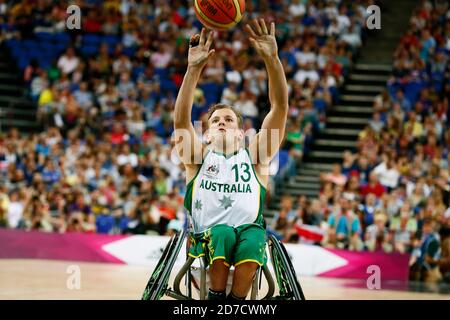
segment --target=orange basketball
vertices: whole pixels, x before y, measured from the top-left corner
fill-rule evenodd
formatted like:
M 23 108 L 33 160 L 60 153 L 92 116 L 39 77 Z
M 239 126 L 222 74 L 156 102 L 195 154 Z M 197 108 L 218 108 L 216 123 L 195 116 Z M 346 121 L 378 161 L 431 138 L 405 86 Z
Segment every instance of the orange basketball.
M 235 26 L 242 18 L 245 8 L 245 0 L 194 0 L 194 6 L 197 17 L 199 20 L 206 28 L 218 30 L 226 30 Z

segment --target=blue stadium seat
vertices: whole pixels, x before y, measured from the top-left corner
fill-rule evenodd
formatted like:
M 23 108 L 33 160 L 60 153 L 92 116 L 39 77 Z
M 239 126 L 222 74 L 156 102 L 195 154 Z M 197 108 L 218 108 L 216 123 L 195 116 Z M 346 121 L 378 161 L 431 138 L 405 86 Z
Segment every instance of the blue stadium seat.
M 12 49 L 11 47 L 11 52 L 14 57 L 16 57 L 22 55 L 22 53 L 28 51 L 26 50 L 19 44 L 18 45 L 13 47 Z
M 169 74 L 168 70 L 164 68 L 155 68 L 154 70 L 154 74 L 159 76 L 160 79 L 167 79 Z
M 53 36 L 53 34 L 52 33 L 44 32 L 36 32 L 35 35 L 39 42 L 47 42 L 52 40 Z
M 110 35 L 105 35 L 101 40 L 101 42 L 104 42 L 108 44 L 110 48 L 111 47 L 114 48 L 117 44 L 118 43 L 120 42 L 120 38 L 116 36 Z
M 199 86 L 203 91 L 207 106 L 213 104 L 219 100 L 222 92 L 223 88 L 222 86 L 216 83 L 212 82 L 207 82 L 209 83 L 204 83 Z
M 52 63 L 52 59 L 46 56 L 40 56 L 42 57 L 38 58 L 38 61 L 40 68 L 44 69 L 48 69 L 51 65 Z
M 422 82 L 420 81 L 409 81 L 404 88 L 404 93 L 406 98 L 414 105 L 418 98 L 421 90 L 424 86 Z
M 39 51 L 39 45 L 37 41 L 31 40 L 26 39 L 28 40 L 23 40 L 22 43 L 23 48 L 28 51 Z
M 29 57 L 23 56 L 17 59 L 17 65 L 19 69 L 23 70 L 29 65 L 30 61 Z
M 67 33 L 63 32 L 59 33 L 56 33 L 52 35 L 52 37 L 53 41 L 57 44 L 63 44 L 66 46 L 69 44 L 70 40 L 71 40 L 69 35 Z
M 95 55 L 98 51 L 98 47 L 94 45 L 83 45 L 80 50 L 81 54 L 85 56 L 90 56 Z
M 8 48 L 12 49 L 12 48 L 20 46 L 20 44 L 19 40 L 15 39 L 16 38 L 12 38 L 5 41 L 5 42 L 8 47 Z
M 32 50 L 28 51 L 28 56 L 32 59 L 37 59 L 41 57 L 42 55 L 43 57 L 43 52 L 38 49 L 34 50 Z
M 171 92 L 175 94 L 177 90 L 177 88 L 173 81 L 171 80 L 166 79 L 162 79 L 160 83 L 160 87 L 162 92 L 167 92 L 167 91 Z
M 94 45 L 98 46 L 101 42 L 101 37 L 95 34 L 87 34 L 83 36 L 82 41 L 83 45 Z
M 58 46 L 56 45 L 52 42 L 46 41 L 44 41 L 39 43 L 40 50 L 46 54 L 46 55 L 53 56 L 59 55 L 58 52 Z
M 127 47 L 123 49 L 122 52 L 123 53 L 129 57 L 133 57 L 134 53 L 135 55 L 135 50 L 137 50 L 133 47 Z
M 55 51 L 58 55 L 63 53 L 67 49 L 68 45 L 63 43 L 59 43 L 55 44 L 53 48 L 54 48 Z

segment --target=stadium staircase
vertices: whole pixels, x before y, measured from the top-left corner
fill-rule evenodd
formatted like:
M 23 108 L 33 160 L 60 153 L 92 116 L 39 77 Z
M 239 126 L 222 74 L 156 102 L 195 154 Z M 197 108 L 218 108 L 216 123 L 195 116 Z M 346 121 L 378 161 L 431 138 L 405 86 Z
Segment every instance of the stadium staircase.
M 22 79 L 22 74 L 16 67 L 16 63 L 10 55 L 8 50 L 5 45 L 1 45 L 0 48 L 0 132 L 5 132 L 14 126 L 21 132 L 28 134 L 36 131 L 40 128 L 36 120 L 36 106 L 32 103 L 30 99 L 26 97 L 25 88 Z
M 280 199 L 283 194 L 290 194 L 296 199 L 299 195 L 304 195 L 310 198 L 318 197 L 320 186 L 319 176 L 321 172 L 327 172 L 331 171 L 333 163 L 342 163 L 343 151 L 348 150 L 355 152 L 358 134 L 368 123 L 372 116 L 373 98 L 386 88 L 386 82 L 392 70 L 392 56 L 400 38 L 407 27 L 413 8 L 417 5 L 416 1 L 405 0 L 387 1 L 381 8 L 381 30 L 369 31 L 362 47 L 358 53 L 358 57 L 340 89 L 340 100 L 327 111 L 326 124 L 324 129 L 314 136 L 314 141 L 310 151 L 305 156 L 302 162 L 297 168 L 297 175 L 286 179 L 277 189 L 275 195 L 272 195 L 265 211 L 266 217 L 269 221 L 280 208 Z

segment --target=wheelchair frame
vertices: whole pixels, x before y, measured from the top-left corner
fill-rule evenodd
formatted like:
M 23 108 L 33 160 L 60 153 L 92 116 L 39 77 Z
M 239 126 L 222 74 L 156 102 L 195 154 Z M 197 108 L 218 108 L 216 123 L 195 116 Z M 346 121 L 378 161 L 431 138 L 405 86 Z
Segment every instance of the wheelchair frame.
M 159 300 L 166 295 L 178 300 L 192 300 L 192 285 L 199 291 L 200 300 L 205 300 L 207 296 L 207 261 L 204 256 L 200 258 L 200 285 L 192 275 L 192 265 L 196 258 L 189 256 L 174 279 L 173 290 L 168 287 L 168 281 L 174 265 L 188 232 L 184 230 L 172 236 L 165 248 L 162 255 L 147 284 L 142 296 L 142 300 Z M 258 268 L 252 283 L 251 294 L 251 300 L 256 300 L 261 284 L 261 274 L 263 273 L 268 283 L 268 291 L 262 300 L 268 300 L 272 299 L 283 300 L 305 300 L 302 289 L 297 279 L 296 274 L 284 245 L 271 234 L 268 239 L 269 250 L 276 277 L 278 287 L 279 295 L 274 297 L 275 286 L 272 275 L 266 265 Z M 180 284 L 184 277 L 187 290 L 186 294 L 181 293 Z M 186 247 L 186 256 L 189 249 L 189 240 Z

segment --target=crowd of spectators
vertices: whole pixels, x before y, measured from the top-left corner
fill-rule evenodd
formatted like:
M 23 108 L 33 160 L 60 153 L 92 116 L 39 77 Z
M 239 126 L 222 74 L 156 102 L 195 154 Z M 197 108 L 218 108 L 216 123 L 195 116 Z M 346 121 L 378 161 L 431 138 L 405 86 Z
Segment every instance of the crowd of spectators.
M 309 241 L 328 247 L 410 254 L 411 279 L 433 282 L 441 280 L 450 281 L 450 130 L 449 126 L 450 68 L 449 60 L 450 44 L 450 9 L 447 1 L 422 1 L 414 11 L 407 30 L 402 37 L 393 56 L 393 71 L 386 85 L 386 90 L 375 97 L 373 104 L 373 118 L 359 134 L 356 150 L 344 151 L 343 162 L 335 164 L 331 172 L 321 173 L 321 189 L 319 198 L 310 200 L 302 195 L 296 203 L 289 195 L 282 200 L 280 213 L 276 217 L 272 228 L 288 242 Z M 310 226 L 310 231 L 316 234 L 317 238 L 303 237 L 298 231 L 299 225 Z
M 55 232 L 166 234 L 182 229 L 186 221 L 184 206 L 185 176 L 171 140 L 174 101 L 185 71 L 189 37 L 201 29 L 189 1 L 100 1 L 92 0 L 76 1 L 83 11 L 81 30 L 66 30 L 68 1 L 28 0 L 23 1 L 0 1 L 0 41 L 16 48 L 27 41 L 39 42 L 45 34 L 68 35 L 69 42 L 55 47 L 51 54 L 43 56 L 27 56 L 19 62 L 29 98 L 36 103 L 38 119 L 44 130 L 28 135 L 13 129 L 6 133 L 0 132 L 0 224 L 9 228 Z M 282 197 L 280 210 L 271 227 L 285 242 L 306 242 L 298 231 L 298 225 L 310 225 L 319 236 L 313 243 L 335 248 L 405 253 L 411 254 L 411 275 L 422 280 L 449 279 L 450 240 L 448 235 L 450 226 L 449 192 L 450 188 L 449 70 L 450 28 L 448 2 L 424 0 L 415 11 L 394 55 L 393 72 L 384 91 L 374 98 L 373 118 L 359 135 L 357 150 L 346 150 L 342 164 L 335 164 L 333 171 L 321 175 L 322 187 L 318 199 Z M 267 1 L 246 1 L 247 11 L 243 21 L 233 30 L 215 34 L 215 56 L 205 69 L 196 94 L 191 119 L 204 121 L 207 108 L 215 102 L 231 104 L 243 113 L 246 132 L 255 132 L 268 110 L 266 73 L 262 62 L 255 59 L 242 27 L 250 19 L 257 16 L 276 21 L 280 55 L 288 80 L 290 95 L 290 108 L 285 140 L 282 149 L 287 151 L 293 169 L 310 147 L 315 133 L 325 126 L 326 111 L 339 97 L 339 89 L 363 41 L 366 9 L 373 1 Z
M 0 1 L 0 41 L 8 46 L 22 71 L 29 98 L 37 104 L 37 119 L 42 125 L 43 131 L 27 135 L 14 129 L 0 135 L 0 222 L 7 227 L 50 232 L 75 232 L 163 234 L 182 228 L 186 221 L 183 199 L 185 190 L 185 176 L 171 140 L 174 102 L 187 65 L 188 38 L 201 29 L 190 2 L 182 0 L 165 1 L 107 1 L 85 0 L 76 2 L 82 12 L 81 29 L 67 30 L 66 25 L 68 1 L 26 0 L 22 1 Z M 326 110 L 338 97 L 338 90 L 362 42 L 367 7 L 372 1 L 259 1 L 246 1 L 246 13 L 242 22 L 230 31 L 215 33 L 214 45 L 216 53 L 205 69 L 196 93 L 191 120 L 203 120 L 204 131 L 206 109 L 212 104 L 220 101 L 234 106 L 243 113 L 246 133 L 254 133 L 269 109 L 267 93 L 267 76 L 262 62 L 255 58 L 242 27 L 255 16 L 276 22 L 280 55 L 289 81 L 290 99 L 289 124 L 283 149 L 288 155 L 288 162 L 293 170 L 312 141 L 314 132 L 323 126 Z
M 187 1 L 107 1 L 79 1 L 84 15 L 81 30 L 69 31 L 65 29 L 67 2 L 41 1 L 2 2 L 0 6 L 0 41 L 35 39 L 37 34 L 67 32 L 71 40 L 50 63 L 31 58 L 22 70 L 29 97 L 38 105 L 38 119 L 44 127 L 42 132 L 26 135 L 15 129 L 0 134 L 0 222 L 7 227 L 52 232 L 166 234 L 182 228 L 185 222 L 183 203 L 185 188 L 183 168 L 173 148 L 171 137 L 174 100 L 186 67 L 187 39 L 201 27 Z M 411 253 L 411 271 L 418 271 L 418 277 L 432 277 L 436 267 L 440 267 L 441 275 L 448 278 L 450 245 L 449 174 L 449 40 L 448 3 L 424 1 L 415 11 L 394 55 L 393 72 L 384 91 L 374 99 L 373 118 L 360 134 L 357 149 L 345 151 L 343 164 L 335 164 L 333 172 L 321 174 L 322 187 L 318 199 L 283 197 L 280 211 L 271 227 L 287 242 L 304 242 L 295 225 L 314 226 L 321 237 L 313 242 L 329 247 L 388 252 Z M 326 110 L 340 97 L 338 91 L 362 42 L 366 8 L 372 2 L 320 1 L 248 1 L 247 15 L 241 25 L 229 32 L 217 33 L 215 41 L 216 55 L 206 68 L 195 96 L 192 120 L 203 120 L 208 106 L 217 101 L 233 105 L 244 114 L 246 132 L 254 132 L 267 111 L 267 76 L 260 61 L 251 58 L 252 52 L 240 26 L 255 15 L 276 21 L 281 59 L 289 82 L 290 106 L 284 149 L 288 151 L 290 163 L 295 165 L 309 149 L 315 133 L 324 126 Z M 96 36 L 97 46 L 86 46 L 88 39 Z M 102 41 L 107 36 L 117 37 L 118 42 Z

